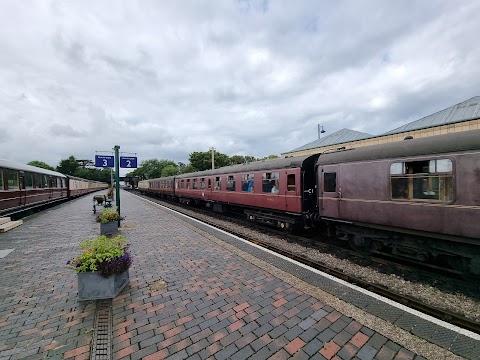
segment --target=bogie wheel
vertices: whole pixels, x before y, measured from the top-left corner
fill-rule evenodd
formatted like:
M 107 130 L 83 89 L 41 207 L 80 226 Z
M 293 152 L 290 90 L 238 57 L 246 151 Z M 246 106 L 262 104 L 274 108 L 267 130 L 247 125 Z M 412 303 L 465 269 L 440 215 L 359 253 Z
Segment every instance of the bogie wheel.
M 350 236 L 348 242 L 350 247 L 355 251 L 362 254 L 367 255 L 371 253 L 371 238 L 359 235 L 352 235 L 354 236 Z

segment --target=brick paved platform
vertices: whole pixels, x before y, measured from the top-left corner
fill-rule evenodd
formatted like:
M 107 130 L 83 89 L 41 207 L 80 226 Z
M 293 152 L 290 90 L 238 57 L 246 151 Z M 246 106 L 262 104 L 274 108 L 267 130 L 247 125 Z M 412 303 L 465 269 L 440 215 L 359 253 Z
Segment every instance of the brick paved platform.
M 134 260 L 130 273 L 130 283 L 112 302 L 113 326 L 112 359 L 269 359 L 423 359 L 479 358 L 480 342 L 463 335 L 437 329 L 435 324 L 419 321 L 416 317 L 367 300 L 306 270 L 245 244 L 218 231 L 183 220 L 123 190 L 121 195 L 123 222 L 121 232 L 130 242 Z M 92 210 L 92 196 L 88 195 L 27 219 L 22 226 L 0 236 L 0 359 L 90 359 L 96 304 L 92 302 L 77 302 L 76 273 L 65 267 L 65 262 L 78 253 L 78 244 L 84 239 L 98 236 L 99 228 Z

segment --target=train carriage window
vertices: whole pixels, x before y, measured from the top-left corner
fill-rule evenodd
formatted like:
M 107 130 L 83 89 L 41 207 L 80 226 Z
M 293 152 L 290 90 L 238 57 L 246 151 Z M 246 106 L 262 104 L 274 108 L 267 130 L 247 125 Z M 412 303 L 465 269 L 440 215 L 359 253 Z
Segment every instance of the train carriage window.
M 187 181 L 186 188 L 189 189 L 190 189 L 190 179 L 187 179 Z
M 205 178 L 201 178 L 200 184 L 200 188 L 203 189 L 207 188 L 206 187 L 205 182 Z
M 24 180 L 25 188 L 28 189 L 32 189 L 33 187 L 33 180 L 32 173 L 30 172 L 24 172 Z
M 247 192 L 254 192 L 254 174 L 242 174 L 242 191 Z
M 49 187 L 49 177 L 47 175 L 43 175 L 43 182 L 44 186 L 42 187 L 47 188 Z
M 391 199 L 431 201 L 436 202 L 449 202 L 453 201 L 454 194 L 453 179 L 453 162 L 449 159 L 437 159 L 433 160 L 416 161 L 401 163 L 395 163 L 391 165 L 390 171 Z M 397 169 L 402 169 L 401 173 Z
M 211 189 L 211 178 L 208 178 L 208 189 Z
M 287 177 L 287 191 L 294 191 L 296 190 L 295 179 L 295 174 L 288 174 Z
M 231 175 L 227 176 L 226 186 L 226 190 L 229 191 L 235 191 L 235 176 Z
M 335 172 L 333 173 L 324 173 L 324 192 L 336 192 L 336 174 Z
M 215 178 L 215 185 L 214 190 L 221 190 L 221 178 L 222 177 L 218 176 L 216 177 Z
M 3 174 L 3 170 L 4 169 L 0 168 L 0 191 L 3 191 L 4 189 Z
M 43 186 L 43 176 L 39 174 L 34 174 L 35 180 L 35 187 L 38 188 L 42 188 Z
M 197 178 L 193 179 L 193 189 L 197 189 L 198 188 L 197 183 L 197 179 L 195 179 Z
M 269 173 L 263 173 L 262 176 L 262 191 L 265 193 L 278 193 L 279 185 L 279 172 L 273 172 Z
M 18 190 L 19 188 L 19 178 L 18 171 L 16 170 L 7 169 L 7 177 L 8 183 L 7 181 L 8 189 L 11 190 Z

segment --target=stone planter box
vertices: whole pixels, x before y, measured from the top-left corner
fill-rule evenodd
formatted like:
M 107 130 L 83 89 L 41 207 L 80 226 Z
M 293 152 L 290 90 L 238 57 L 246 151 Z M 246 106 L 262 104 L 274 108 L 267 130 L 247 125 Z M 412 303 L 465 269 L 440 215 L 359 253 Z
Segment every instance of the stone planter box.
M 114 274 L 107 278 L 102 277 L 98 272 L 81 272 L 77 273 L 78 287 L 78 297 L 79 301 L 95 300 L 104 299 L 108 299 L 116 297 L 120 292 L 129 282 L 129 274 L 128 270 L 120 274 Z
M 112 222 L 109 222 L 105 224 L 101 223 L 100 224 L 100 234 L 103 235 L 113 235 L 118 233 L 118 222 L 116 221 Z

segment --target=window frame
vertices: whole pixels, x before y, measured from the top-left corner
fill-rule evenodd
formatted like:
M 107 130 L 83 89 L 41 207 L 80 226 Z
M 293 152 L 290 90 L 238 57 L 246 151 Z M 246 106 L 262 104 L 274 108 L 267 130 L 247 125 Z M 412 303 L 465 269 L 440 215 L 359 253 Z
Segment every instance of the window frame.
M 226 175 L 226 191 L 236 192 L 236 175 Z M 228 186 L 231 185 L 232 185 L 233 183 L 233 186 Z
M 456 197 L 455 188 L 455 163 L 454 159 L 446 157 L 438 157 L 440 158 L 417 159 L 406 161 L 394 161 L 389 164 L 389 174 L 388 197 L 393 201 L 421 202 L 450 204 L 454 202 Z M 448 163 L 446 171 L 437 171 L 439 161 Z M 401 164 L 402 170 L 400 175 L 398 171 L 392 174 L 392 166 L 400 167 L 396 164 Z
M 263 172 L 262 175 L 262 193 L 266 194 L 267 193 L 278 195 L 279 194 L 280 186 L 279 187 L 280 181 L 280 172 L 278 171 L 272 171 L 270 172 Z M 273 185 L 277 188 L 277 192 L 272 192 Z M 272 182 L 274 183 L 272 186 Z
M 335 171 L 333 172 L 324 172 L 323 175 L 323 189 L 322 189 L 324 193 L 336 193 L 337 191 L 337 172 Z M 332 177 L 328 180 L 327 177 Z M 333 190 L 331 190 L 332 188 L 332 184 L 333 186 Z
M 19 171 L 14 169 L 8 169 L 7 167 L 7 190 L 10 191 L 19 191 L 20 189 L 20 180 Z M 12 182 L 12 187 L 10 186 L 10 181 L 15 179 L 10 179 L 10 174 L 15 174 L 16 176 L 16 184 L 16 188 L 12 188 L 15 184 L 13 183 Z

